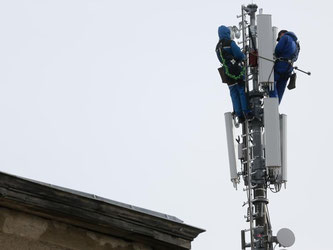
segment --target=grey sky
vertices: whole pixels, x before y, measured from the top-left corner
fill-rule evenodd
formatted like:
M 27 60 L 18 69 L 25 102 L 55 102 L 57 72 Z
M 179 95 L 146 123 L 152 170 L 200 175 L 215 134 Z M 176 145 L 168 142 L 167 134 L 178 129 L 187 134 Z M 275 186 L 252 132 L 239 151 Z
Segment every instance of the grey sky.
M 247 195 L 240 190 L 235 191 L 230 183 L 223 113 L 231 110 L 231 103 L 227 87 L 221 83 L 216 69 L 219 65 L 214 51 L 217 40 L 217 29 L 220 24 L 235 25 L 242 5 L 253 1 L 183 1 L 85 0 L 29 1 L 0 1 L 0 171 L 99 195 L 111 199 L 177 216 L 188 224 L 207 229 L 193 243 L 193 250 L 240 249 L 240 230 L 248 227 L 243 218 L 246 210 L 241 206 Z M 330 102 L 333 88 L 329 76 L 332 52 L 330 47 L 324 47 L 332 40 L 330 10 L 327 1 L 263 1 L 254 1 L 267 13 L 272 14 L 273 26 L 294 31 L 301 42 L 301 52 L 297 66 L 312 71 L 312 77 L 298 74 L 297 89 L 286 92 L 279 111 L 288 115 L 288 150 L 289 180 L 287 188 L 278 194 L 269 193 L 271 218 L 274 232 L 283 227 L 290 227 L 297 235 L 294 249 L 311 250 L 331 250 L 330 242 L 333 220 L 331 214 L 332 209 L 331 180 L 333 172 L 329 156 L 333 153 L 330 144 L 332 140 Z

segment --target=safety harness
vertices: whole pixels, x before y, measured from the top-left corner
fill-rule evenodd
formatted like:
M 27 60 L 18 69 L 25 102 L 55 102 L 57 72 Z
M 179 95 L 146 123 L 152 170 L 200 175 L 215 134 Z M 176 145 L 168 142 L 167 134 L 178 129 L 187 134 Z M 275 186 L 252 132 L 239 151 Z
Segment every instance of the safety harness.
M 294 43 L 296 43 L 296 49 L 295 51 L 290 58 L 276 58 L 277 63 L 279 61 L 281 61 L 286 62 L 290 64 L 292 66 L 294 62 L 296 62 L 297 61 L 300 50 L 300 44 L 298 40 Z
M 225 49 L 231 49 L 231 44 L 232 40 L 228 39 L 221 39 L 218 43 L 216 48 L 216 52 L 218 52 L 222 61 L 223 67 L 225 70 L 225 74 L 230 78 L 236 81 L 244 77 L 245 72 L 245 68 L 239 60 L 236 60 L 234 56 Z
M 290 58 L 276 58 L 275 63 L 275 64 L 279 62 L 284 62 L 288 63 L 288 70 L 282 73 L 280 72 L 276 72 L 281 78 L 287 80 L 292 74 L 294 61 L 295 62 L 297 61 L 300 50 L 300 44 L 298 40 L 294 42 L 296 43 L 296 49 L 294 53 L 292 54 Z

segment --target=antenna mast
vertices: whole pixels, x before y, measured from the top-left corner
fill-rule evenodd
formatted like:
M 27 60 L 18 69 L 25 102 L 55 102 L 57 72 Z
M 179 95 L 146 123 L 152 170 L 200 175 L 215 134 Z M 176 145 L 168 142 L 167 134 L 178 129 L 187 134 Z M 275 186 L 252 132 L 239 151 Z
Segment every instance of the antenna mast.
M 267 194 L 268 188 L 275 193 L 280 192 L 282 184 L 286 184 L 287 179 L 286 172 L 286 115 L 279 114 L 277 98 L 270 98 L 269 93 L 274 87 L 274 62 L 273 53 L 275 46 L 277 28 L 272 26 L 271 15 L 263 14 L 261 9 L 257 15 L 258 6 L 254 3 L 241 7 L 241 20 L 238 31 L 241 30 L 242 36 L 243 52 L 248 56 L 245 63 L 246 71 L 245 77 L 246 91 L 249 97 L 249 106 L 254 115 L 254 119 L 245 121 L 241 126 L 241 134 L 237 140 L 238 155 L 241 165 L 239 173 L 236 164 L 234 125 L 240 126 L 234 122 L 231 112 L 225 113 L 231 180 L 236 188 L 242 178 L 247 196 L 247 201 L 243 203 L 247 208 L 246 219 L 251 228 L 241 231 L 241 242 L 242 250 L 249 248 L 253 250 L 273 250 L 273 244 L 288 247 L 294 244 L 295 238 L 293 233 L 288 229 L 281 229 L 275 237 L 273 233 L 269 215 Z M 248 243 L 246 237 L 249 233 L 250 238 Z

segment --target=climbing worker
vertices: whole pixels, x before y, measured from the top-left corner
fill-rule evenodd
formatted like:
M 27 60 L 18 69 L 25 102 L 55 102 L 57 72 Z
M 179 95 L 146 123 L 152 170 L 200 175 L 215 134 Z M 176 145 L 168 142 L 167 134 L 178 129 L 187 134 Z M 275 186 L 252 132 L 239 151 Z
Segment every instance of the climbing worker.
M 292 32 L 288 32 L 287 30 L 281 30 L 278 34 L 277 42 L 278 42 L 275 48 L 275 59 L 276 57 L 274 68 L 274 90 L 270 92 L 270 97 L 278 97 L 280 103 L 282 99 L 287 83 L 287 82 L 291 75 L 294 69 L 293 64 L 298 58 L 300 48 L 299 43 L 297 40 L 297 36 Z
M 236 117 L 238 117 L 238 122 L 244 122 L 245 118 L 249 119 L 252 116 L 250 111 L 248 105 L 247 97 L 245 93 L 245 84 L 244 82 L 245 68 L 243 65 L 243 60 L 245 59 L 245 55 L 241 51 L 240 49 L 232 39 L 231 41 L 230 33 L 230 29 L 223 25 L 218 28 L 219 41 L 216 47 L 217 56 L 219 60 L 223 67 L 219 69 L 221 76 L 228 85 L 230 91 L 230 95 L 232 100 L 233 107 Z

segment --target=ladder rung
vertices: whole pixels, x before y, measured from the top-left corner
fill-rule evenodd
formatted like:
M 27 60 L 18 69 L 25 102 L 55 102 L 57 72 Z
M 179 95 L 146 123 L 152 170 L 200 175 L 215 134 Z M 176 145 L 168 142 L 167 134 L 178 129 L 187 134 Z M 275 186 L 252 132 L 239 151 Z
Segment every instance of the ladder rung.
M 241 137 L 246 137 L 248 135 L 246 134 L 242 134 Z M 254 132 L 250 132 L 250 133 L 247 134 L 250 135 L 254 134 Z

